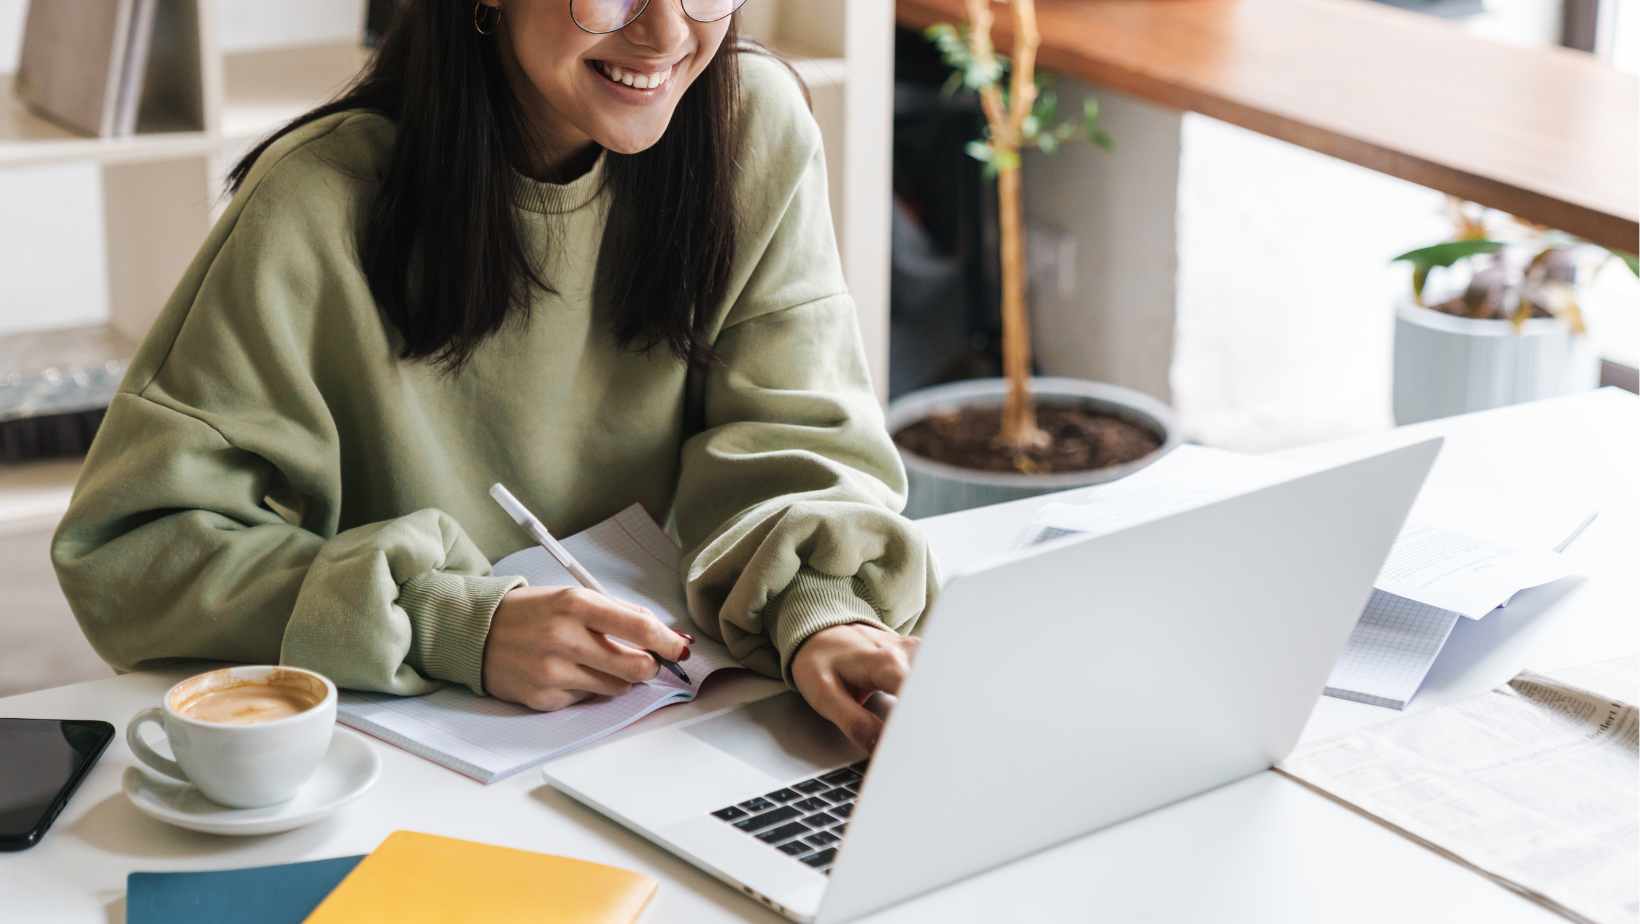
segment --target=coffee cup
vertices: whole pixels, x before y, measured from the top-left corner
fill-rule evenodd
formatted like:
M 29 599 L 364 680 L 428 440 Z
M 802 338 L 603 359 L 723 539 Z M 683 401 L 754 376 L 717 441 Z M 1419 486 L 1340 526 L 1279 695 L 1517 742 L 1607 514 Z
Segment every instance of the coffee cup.
M 335 723 L 338 696 L 334 684 L 324 676 L 304 669 L 284 666 L 235 666 L 208 672 L 183 680 L 169 689 L 160 706 L 143 710 L 128 723 L 126 738 L 132 752 L 143 763 L 165 775 L 194 785 L 209 799 L 226 806 L 252 809 L 290 800 L 315 771 L 328 750 Z M 161 726 L 176 759 L 169 759 L 155 752 L 139 733 L 148 722 Z

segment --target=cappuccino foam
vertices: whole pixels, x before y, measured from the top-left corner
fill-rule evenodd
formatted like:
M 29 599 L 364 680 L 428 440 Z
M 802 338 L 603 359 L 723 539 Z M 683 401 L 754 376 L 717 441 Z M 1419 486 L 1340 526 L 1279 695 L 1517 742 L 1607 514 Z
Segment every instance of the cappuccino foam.
M 318 705 L 324 699 L 307 690 L 288 685 L 252 681 L 204 690 L 186 698 L 175 707 L 179 714 L 199 721 L 227 724 L 250 724 L 273 721 L 296 715 Z

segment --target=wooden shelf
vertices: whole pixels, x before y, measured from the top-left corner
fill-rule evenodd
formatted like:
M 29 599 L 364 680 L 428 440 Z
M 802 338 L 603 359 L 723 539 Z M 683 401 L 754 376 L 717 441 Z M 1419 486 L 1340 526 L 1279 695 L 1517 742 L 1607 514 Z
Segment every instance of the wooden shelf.
M 1436 18 L 1352 0 L 1038 0 L 1041 66 L 1169 107 L 1199 113 L 1562 230 L 1608 247 L 1634 252 L 1640 232 L 1640 180 L 1636 173 L 1640 81 L 1585 54 L 1558 48 L 1518 48 L 1480 39 Z M 907 27 L 964 20 L 963 0 L 897 0 L 896 17 Z M 999 9 L 996 42 L 1004 50 L 1010 43 L 1010 18 Z

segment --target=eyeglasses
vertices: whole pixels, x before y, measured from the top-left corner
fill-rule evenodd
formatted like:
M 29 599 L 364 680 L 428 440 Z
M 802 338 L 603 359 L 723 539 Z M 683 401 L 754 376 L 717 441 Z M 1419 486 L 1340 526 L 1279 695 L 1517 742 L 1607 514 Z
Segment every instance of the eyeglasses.
M 647 8 L 650 0 L 570 0 L 571 15 L 578 27 L 590 34 L 606 34 L 621 30 L 639 18 Z M 744 5 L 745 0 L 679 0 L 684 11 L 693 20 L 703 23 L 718 21 L 731 15 Z

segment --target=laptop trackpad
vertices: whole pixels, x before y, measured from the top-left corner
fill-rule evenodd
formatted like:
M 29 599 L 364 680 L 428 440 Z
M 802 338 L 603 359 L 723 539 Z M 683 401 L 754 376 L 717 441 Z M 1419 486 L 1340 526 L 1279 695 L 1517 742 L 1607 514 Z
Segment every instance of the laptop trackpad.
M 747 705 L 711 719 L 689 724 L 681 729 L 701 741 L 782 780 L 808 775 L 818 770 L 850 763 L 865 758 L 865 754 L 850 743 L 836 727 L 813 712 L 797 692 L 788 691 Z

